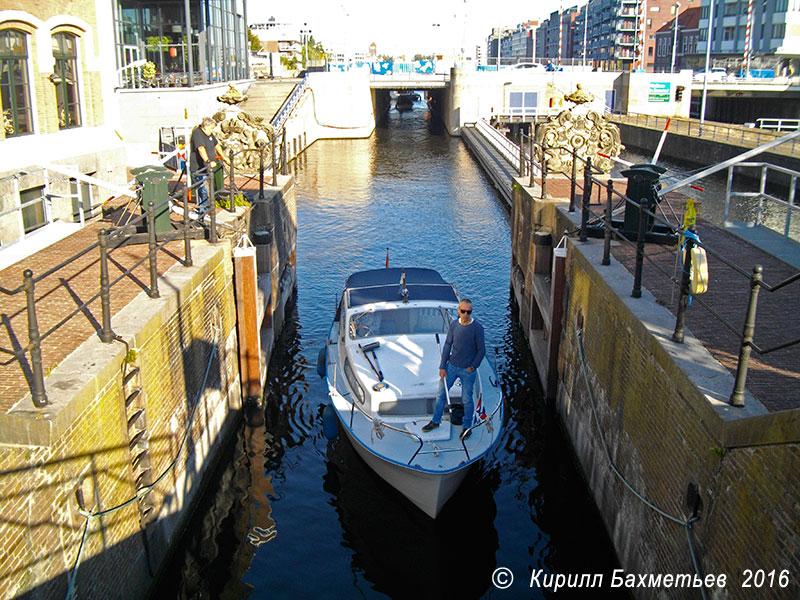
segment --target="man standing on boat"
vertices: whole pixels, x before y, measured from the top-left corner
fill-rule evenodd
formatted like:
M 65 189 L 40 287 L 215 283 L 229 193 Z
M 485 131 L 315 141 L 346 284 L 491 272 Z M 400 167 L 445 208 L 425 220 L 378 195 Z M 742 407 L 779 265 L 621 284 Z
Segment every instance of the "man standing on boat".
M 485 355 L 484 330 L 480 323 L 472 318 L 472 302 L 468 299 L 462 299 L 458 307 L 459 319 L 451 322 L 441 356 L 439 376 L 444 380 L 444 385 L 437 399 L 432 420 L 421 429 L 426 433 L 438 427 L 442 419 L 448 391 L 458 377 L 462 380 L 462 400 L 464 408 L 462 439 L 469 437 L 474 413 L 473 391 L 477 369 Z

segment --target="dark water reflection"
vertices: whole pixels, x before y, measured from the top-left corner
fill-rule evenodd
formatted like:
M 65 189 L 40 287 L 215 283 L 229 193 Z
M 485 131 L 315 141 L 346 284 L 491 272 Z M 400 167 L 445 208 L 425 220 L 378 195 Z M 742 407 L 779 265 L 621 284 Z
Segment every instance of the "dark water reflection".
M 533 569 L 553 573 L 602 573 L 606 581 L 617 566 L 611 546 L 555 418 L 547 413 L 526 345 L 516 325 L 515 308 L 509 298 L 509 213 L 459 140 L 436 131 L 421 106 L 406 114 L 393 113 L 369 140 L 317 141 L 296 165 L 298 192 L 298 289 L 269 368 L 264 418 L 243 426 L 217 470 L 174 561 L 158 588 L 160 596 L 190 598 L 540 598 L 554 595 L 527 585 Z M 317 352 L 323 344 L 344 279 L 352 271 L 383 266 L 388 246 L 392 264 L 434 267 L 475 302 L 475 316 L 485 325 L 488 345 L 502 372 L 502 386 L 508 400 L 508 422 L 500 445 L 468 477 L 436 521 L 430 520 L 380 479 L 361 461 L 343 436 L 329 443 L 321 429 L 326 390 L 315 369 Z M 515 574 L 515 583 L 506 591 L 493 588 L 492 572 L 502 565 Z

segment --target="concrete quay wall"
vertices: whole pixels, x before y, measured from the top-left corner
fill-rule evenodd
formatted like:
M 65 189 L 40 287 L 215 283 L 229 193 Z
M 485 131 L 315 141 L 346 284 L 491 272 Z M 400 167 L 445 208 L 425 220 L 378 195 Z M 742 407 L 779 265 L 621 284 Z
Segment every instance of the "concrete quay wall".
M 619 263 L 602 266 L 602 239 L 581 243 L 572 238 L 567 241 L 562 330 L 557 356 L 558 382 L 555 405 L 626 574 L 695 574 L 692 552 L 703 575 L 725 576 L 725 586 L 708 587 L 708 598 L 796 598 L 800 592 L 800 468 L 800 410 L 770 413 L 748 393 L 745 408 L 733 408 L 726 403 L 734 382 L 731 376 L 688 331 L 684 345 L 670 341 L 675 318 L 644 289 L 642 299 L 631 299 L 632 277 Z M 573 221 L 563 203 L 541 202 L 520 184 L 514 206 L 512 285 L 520 310 L 520 322 L 534 349 L 530 316 L 536 301 L 529 280 L 536 251 L 532 242 L 535 231 L 550 231 L 557 244 L 564 221 Z M 699 598 L 699 589 L 661 586 L 630 589 L 636 598 Z M 755 584 L 758 569 L 767 575 L 774 570 L 772 583 Z M 676 520 L 664 517 L 634 494 L 615 471 L 644 499 Z M 694 517 L 690 530 L 691 548 L 685 523 Z
M 226 239 L 215 245 L 193 241 L 193 266 L 174 265 L 159 279 L 160 299 L 150 298 L 143 292 L 113 316 L 111 326 L 123 342 L 102 343 L 96 336 L 88 339 L 46 376 L 45 383 L 51 405 L 35 410 L 29 396 L 0 418 L 0 534 L 4 542 L 0 564 L 0 597 L 64 598 L 71 586 L 81 598 L 143 598 L 185 525 L 191 506 L 207 483 L 207 475 L 229 435 L 239 423 L 242 404 L 232 241 Z M 264 272 L 265 302 L 270 327 L 269 340 L 263 347 L 267 360 L 295 277 L 285 275 L 293 269 L 296 216 L 291 178 L 283 178 L 290 183 L 271 190 L 270 198 L 255 204 L 252 226 L 273 232 L 273 242 L 266 247 L 272 268 Z

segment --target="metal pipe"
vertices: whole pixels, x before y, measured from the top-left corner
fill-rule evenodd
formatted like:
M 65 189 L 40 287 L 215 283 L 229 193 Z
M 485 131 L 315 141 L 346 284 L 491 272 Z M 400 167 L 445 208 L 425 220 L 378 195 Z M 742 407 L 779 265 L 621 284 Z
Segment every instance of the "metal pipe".
M 762 265 L 755 265 L 753 271 L 750 282 L 751 291 L 741 341 L 734 388 L 730 398 L 730 405 L 740 407 L 745 405 L 744 396 L 746 379 L 754 333 L 758 293 L 761 284 L 763 269 Z
M 155 227 L 155 216 L 154 203 L 149 200 L 147 208 L 147 217 L 148 239 L 149 253 L 148 257 L 149 261 L 150 279 L 150 289 L 148 293 L 151 298 L 157 298 L 160 296 L 158 288 L 157 255 L 157 245 Z
M 684 236 L 684 248 L 683 267 L 680 286 L 680 293 L 678 303 L 675 327 L 672 337 L 672 341 L 683 344 L 685 335 L 685 314 L 689 304 L 690 290 L 691 251 L 695 244 L 692 236 Z M 694 232 L 694 226 L 691 226 L 687 231 Z
M 23 274 L 23 284 L 26 294 L 29 344 L 33 379 L 31 388 L 32 400 L 35 407 L 43 407 L 49 404 L 45 389 L 41 353 L 41 341 L 36 314 L 35 301 L 35 287 L 32 270 L 26 269 Z
M 106 229 L 101 229 L 98 234 L 100 250 L 100 286 L 102 321 L 100 336 L 101 341 L 108 343 L 114 339 L 114 334 L 111 328 L 110 287 L 108 267 L 108 237 Z
M 645 242 L 645 226 L 647 215 L 645 212 L 647 204 L 647 198 L 641 198 L 639 201 L 639 219 L 637 237 L 637 249 L 634 276 L 634 285 L 631 296 L 635 298 L 640 298 L 642 294 L 641 289 L 642 270 L 643 266 Z
M 610 249 L 612 233 L 612 204 L 614 188 L 613 182 L 610 178 L 607 185 L 607 204 L 605 214 L 604 241 L 604 248 L 603 257 L 601 264 L 605 266 L 610 265 Z

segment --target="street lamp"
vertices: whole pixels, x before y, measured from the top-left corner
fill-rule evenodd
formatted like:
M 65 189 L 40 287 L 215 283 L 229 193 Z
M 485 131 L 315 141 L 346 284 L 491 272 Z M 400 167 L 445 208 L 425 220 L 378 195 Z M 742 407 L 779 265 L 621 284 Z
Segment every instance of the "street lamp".
M 678 26 L 680 4 L 679 2 L 674 5 L 675 7 L 674 35 L 672 56 L 671 73 L 675 73 L 676 58 L 677 48 Z
M 715 0 L 710 0 L 709 19 L 707 30 L 707 42 L 703 83 L 702 99 L 701 104 L 700 122 L 701 134 L 704 122 L 707 99 L 707 86 L 710 62 L 711 46 L 713 38 L 713 33 L 714 24 L 713 20 L 714 14 L 714 4 Z

